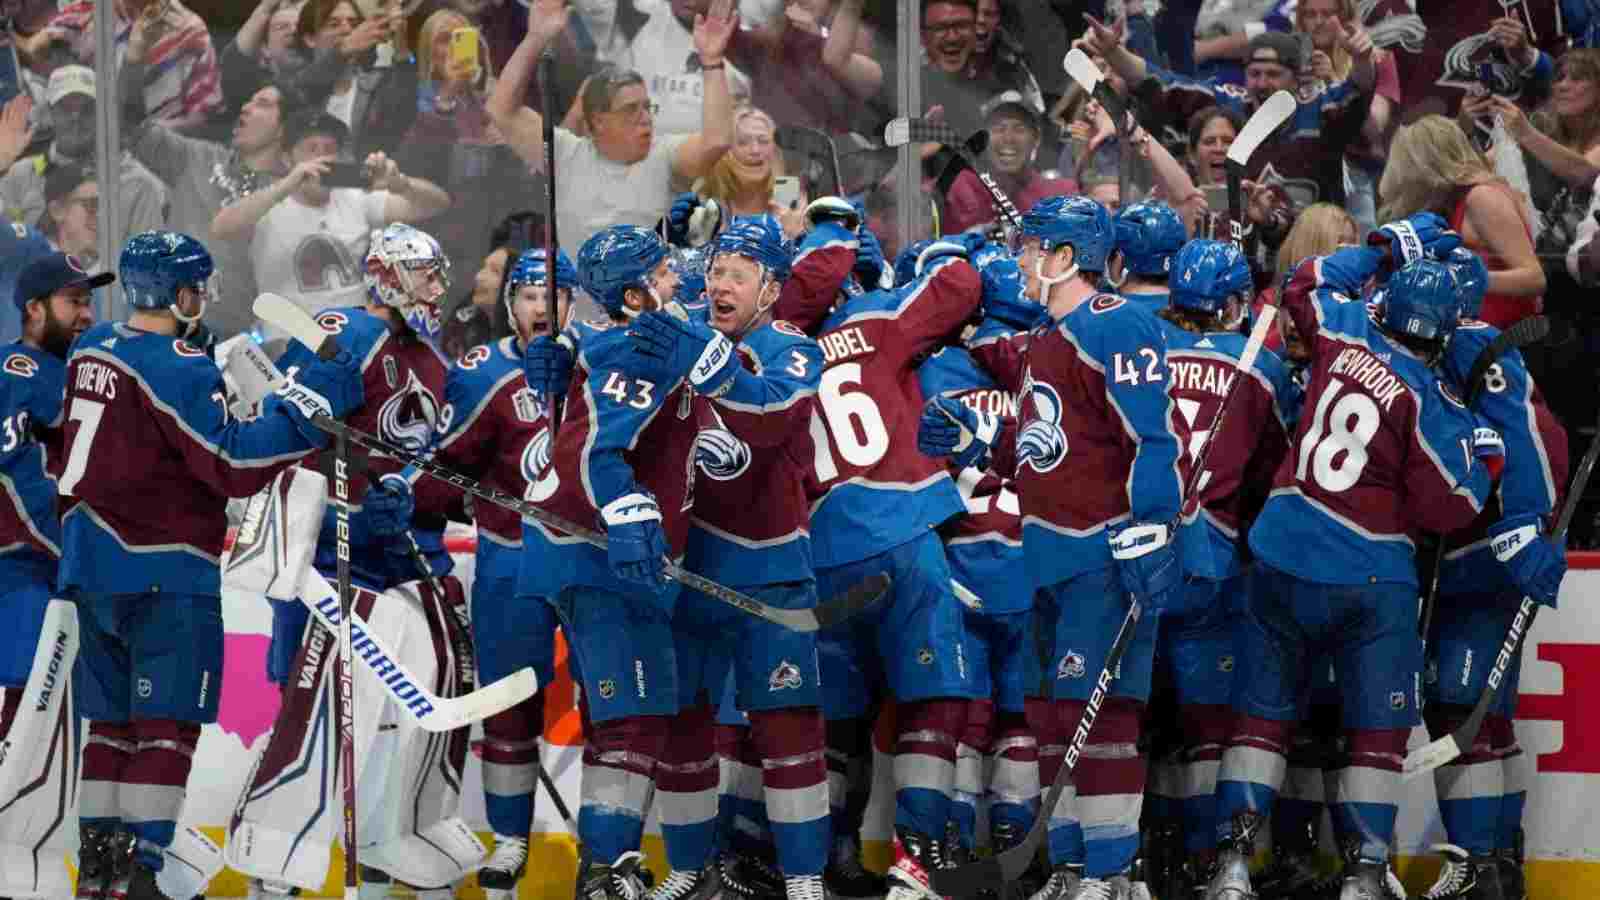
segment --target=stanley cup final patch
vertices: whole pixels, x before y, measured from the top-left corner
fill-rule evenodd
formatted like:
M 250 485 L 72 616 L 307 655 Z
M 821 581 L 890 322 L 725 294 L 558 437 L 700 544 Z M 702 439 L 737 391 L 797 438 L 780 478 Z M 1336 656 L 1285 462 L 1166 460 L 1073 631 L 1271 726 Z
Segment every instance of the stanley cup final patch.
M 520 421 L 532 424 L 539 418 L 539 405 L 532 390 L 527 388 L 518 389 L 513 395 L 512 400 L 515 414 Z

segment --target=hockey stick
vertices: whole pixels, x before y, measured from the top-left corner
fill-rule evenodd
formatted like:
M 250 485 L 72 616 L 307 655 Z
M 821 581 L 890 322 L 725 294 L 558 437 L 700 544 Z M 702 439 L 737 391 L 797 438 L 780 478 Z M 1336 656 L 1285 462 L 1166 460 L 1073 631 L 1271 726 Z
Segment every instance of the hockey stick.
M 1526 347 L 1545 339 L 1550 329 L 1548 318 L 1541 316 L 1532 316 L 1518 321 L 1496 336 L 1475 358 L 1468 371 L 1466 404 L 1470 409 L 1484 388 L 1489 370 L 1499 358 L 1511 349 Z M 1445 538 L 1442 534 L 1433 559 L 1432 576 L 1419 621 L 1419 635 L 1425 642 L 1431 626 L 1445 551 Z
M 888 146 L 897 147 L 911 142 L 926 143 L 939 143 L 952 149 L 974 172 L 990 196 L 1005 228 L 1021 233 L 1022 217 L 1011 200 L 988 173 L 978 167 L 976 156 L 987 145 L 988 133 L 984 131 L 976 132 L 964 141 L 950 125 L 921 118 L 902 118 L 891 121 L 885 128 L 884 137 Z M 982 145 L 977 144 L 982 135 Z
M 1099 70 L 1080 48 L 1072 48 L 1063 59 L 1063 67 L 1076 84 L 1098 103 L 1112 121 L 1115 131 L 1124 137 L 1131 136 L 1138 123 L 1130 119 L 1125 103 L 1110 87 Z M 1124 140 L 1119 140 L 1117 145 L 1119 198 L 1125 201 L 1129 198 L 1127 157 Z
M 353 650 L 370 669 L 377 680 L 425 731 L 448 732 L 464 727 L 510 708 L 536 693 L 538 683 L 531 668 L 525 668 L 461 697 L 439 697 L 430 692 L 422 681 L 403 664 L 395 653 L 354 612 L 348 618 L 343 615 L 334 589 L 320 572 L 310 568 L 303 584 L 301 599 L 321 626 L 331 631 L 349 628 L 353 633 Z
M 1081 718 L 1067 748 L 1064 760 L 1027 834 L 1019 844 L 1005 851 L 954 869 L 940 869 L 931 873 L 935 891 L 942 895 L 957 897 L 970 896 L 1004 882 L 1014 882 L 1026 871 L 1047 834 L 1049 819 L 1080 757 L 1125 652 L 1131 641 L 1143 611 L 1141 600 L 1135 595 L 1113 642 Z M 1277 308 L 1269 305 L 1264 307 L 1236 364 L 1236 374 L 1212 421 L 1207 442 L 1196 455 L 1196 462 L 1185 488 L 1185 508 L 1195 487 L 1230 402 L 1259 353 Z
M 1296 112 L 1297 104 L 1293 95 L 1281 89 L 1269 97 L 1246 122 L 1228 149 L 1225 166 L 1229 209 L 1231 240 L 1243 250 L 1245 216 L 1242 193 L 1242 182 L 1245 168 L 1256 149 Z
M 354 658 L 352 629 L 353 607 L 349 556 L 350 506 L 353 501 L 349 481 L 350 453 L 349 441 L 337 435 L 334 472 L 336 512 L 339 649 L 337 687 L 339 734 L 339 759 L 345 775 L 343 790 L 344 894 L 345 900 L 358 900 L 360 879 L 356 833 L 356 782 L 354 744 L 353 664 Z M 328 357 L 337 352 L 337 345 L 329 335 L 317 351 L 329 350 Z
M 778 128 L 774 138 L 780 148 L 793 151 L 806 157 L 808 161 L 815 160 L 824 166 L 831 184 L 830 192 L 833 196 L 844 197 L 838 153 L 834 141 L 827 133 L 818 129 L 784 124 Z
M 543 113 L 542 122 L 546 190 L 546 224 L 544 244 L 546 272 L 546 300 L 550 334 L 553 338 L 560 333 L 561 325 L 558 315 L 556 268 L 556 207 L 555 136 L 554 113 L 556 105 L 554 83 L 555 47 L 551 45 L 544 48 L 540 56 L 538 72 L 541 84 Z M 559 430 L 562 412 L 562 398 L 553 394 L 547 398 L 551 437 Z

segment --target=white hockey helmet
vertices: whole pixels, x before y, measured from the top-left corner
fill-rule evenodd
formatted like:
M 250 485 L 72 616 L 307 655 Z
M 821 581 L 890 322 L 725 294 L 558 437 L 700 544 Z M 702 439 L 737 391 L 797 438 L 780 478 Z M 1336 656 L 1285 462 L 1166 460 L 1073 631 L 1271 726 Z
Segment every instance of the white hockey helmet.
M 428 338 L 436 337 L 440 329 L 440 303 L 449 289 L 449 261 L 435 239 L 425 232 L 404 223 L 393 223 L 372 233 L 365 274 L 369 295 L 373 301 L 396 309 L 416 332 Z M 437 279 L 429 278 L 430 273 L 437 273 Z

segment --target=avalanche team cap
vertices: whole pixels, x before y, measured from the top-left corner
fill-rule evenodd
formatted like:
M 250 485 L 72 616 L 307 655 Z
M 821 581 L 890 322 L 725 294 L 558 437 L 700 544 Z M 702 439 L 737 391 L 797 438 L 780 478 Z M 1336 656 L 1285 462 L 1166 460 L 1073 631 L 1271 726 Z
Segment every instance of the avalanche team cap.
M 111 284 L 116 278 L 110 271 L 89 275 L 76 257 L 57 251 L 31 262 L 18 277 L 13 300 L 19 309 L 24 307 L 29 300 L 47 297 L 59 290 L 80 286 L 92 289 Z
M 1302 58 L 1302 46 L 1296 38 L 1286 33 L 1269 31 L 1258 35 L 1250 40 L 1247 64 L 1251 62 L 1277 63 L 1295 72 L 1299 72 L 1305 62 Z
M 96 81 L 94 71 L 86 66 L 73 64 L 61 66 L 55 69 L 50 76 L 47 89 L 47 101 L 51 106 L 72 94 L 81 94 L 92 99 L 96 98 Z

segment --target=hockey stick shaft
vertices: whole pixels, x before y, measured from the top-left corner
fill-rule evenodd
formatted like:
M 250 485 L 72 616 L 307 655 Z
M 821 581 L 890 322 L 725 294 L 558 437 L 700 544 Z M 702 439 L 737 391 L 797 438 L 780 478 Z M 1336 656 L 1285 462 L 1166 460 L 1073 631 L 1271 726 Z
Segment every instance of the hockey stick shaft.
M 1187 514 L 1191 514 L 1198 508 L 1200 501 L 1201 480 L 1212 448 L 1215 444 L 1226 413 L 1244 380 L 1250 376 L 1251 369 L 1260 352 L 1272 323 L 1279 310 L 1274 305 L 1264 305 L 1253 326 L 1246 344 L 1234 365 L 1235 375 L 1208 428 L 1206 440 L 1194 457 L 1194 462 L 1183 490 L 1182 512 L 1179 518 L 1179 524 Z
M 360 882 L 356 828 L 356 788 L 353 683 L 354 654 L 351 623 L 353 607 L 349 556 L 350 508 L 352 501 L 349 476 L 350 443 L 343 435 L 336 435 L 334 460 L 337 550 L 337 587 L 340 615 L 337 683 L 340 767 L 345 775 L 342 788 L 345 900 L 357 900 Z
M 975 155 L 967 145 L 975 135 L 964 140 L 950 126 L 917 118 L 896 119 L 886 129 L 886 142 L 895 145 L 911 142 L 936 142 L 948 147 L 962 159 L 974 173 L 990 196 L 998 213 L 1006 226 L 1019 232 L 1022 227 L 1021 215 L 1010 199 L 989 174 L 981 169 Z
M 558 313 L 556 267 L 557 217 L 555 153 L 555 89 L 554 84 L 555 46 L 547 46 L 541 53 L 538 72 L 542 91 L 542 130 L 546 191 L 546 224 L 544 242 L 546 273 L 546 307 L 551 337 L 559 334 L 562 326 Z M 551 436 L 559 430 L 562 414 L 562 398 L 553 394 L 547 398 Z

